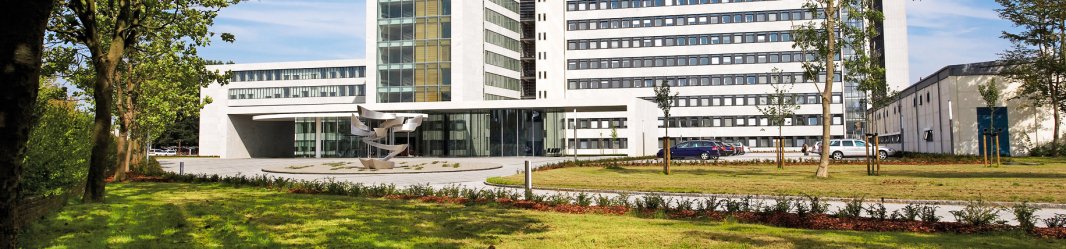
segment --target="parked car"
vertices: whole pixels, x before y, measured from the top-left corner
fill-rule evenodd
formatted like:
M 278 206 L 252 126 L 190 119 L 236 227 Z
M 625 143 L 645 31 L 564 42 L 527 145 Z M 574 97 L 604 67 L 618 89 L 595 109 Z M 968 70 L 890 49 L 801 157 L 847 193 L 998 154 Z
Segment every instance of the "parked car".
M 747 148 L 748 147 L 740 143 L 731 143 L 731 145 L 733 145 L 735 152 L 736 155 L 742 155 L 746 154 Z
M 150 155 L 148 156 L 175 156 L 177 151 L 173 150 L 155 149 L 151 149 L 148 154 Z
M 722 149 L 721 154 L 723 156 L 732 156 L 737 154 L 736 148 L 734 145 L 727 143 L 721 142 L 717 142 L 722 145 Z
M 867 146 L 865 142 L 861 140 L 851 139 L 834 139 L 829 141 L 829 154 L 832 159 L 836 160 L 840 160 L 846 157 L 862 157 L 866 155 Z M 880 147 L 877 155 L 879 159 L 884 159 L 896 153 L 893 149 L 886 147 Z M 815 144 L 813 153 L 821 154 L 821 141 Z M 871 145 L 871 150 L 873 149 Z
M 701 160 L 717 160 L 721 155 L 721 148 L 723 147 L 720 143 L 713 141 L 688 141 L 676 145 L 670 148 L 670 152 L 671 158 L 697 158 Z M 663 157 L 664 150 L 661 149 L 656 155 L 659 159 Z

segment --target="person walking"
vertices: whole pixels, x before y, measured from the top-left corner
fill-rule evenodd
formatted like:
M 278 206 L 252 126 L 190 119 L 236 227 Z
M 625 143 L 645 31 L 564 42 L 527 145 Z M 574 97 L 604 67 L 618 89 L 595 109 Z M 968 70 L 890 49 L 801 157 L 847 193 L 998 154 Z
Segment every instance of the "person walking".
M 804 156 L 808 156 L 809 155 L 808 150 L 808 146 L 807 144 L 803 144 L 802 149 L 801 147 L 801 152 L 802 152 Z

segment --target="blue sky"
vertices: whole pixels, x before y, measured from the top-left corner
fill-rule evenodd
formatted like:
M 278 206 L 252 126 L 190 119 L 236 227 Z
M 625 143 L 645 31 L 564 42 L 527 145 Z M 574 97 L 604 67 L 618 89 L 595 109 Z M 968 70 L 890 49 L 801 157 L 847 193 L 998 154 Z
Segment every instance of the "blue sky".
M 224 10 L 220 13 L 213 28 L 215 32 L 228 32 L 236 35 L 237 41 L 231 44 L 217 41 L 210 47 L 199 50 L 202 56 L 212 59 L 242 63 L 305 60 L 341 59 L 364 58 L 365 30 L 364 0 L 252 0 Z M 999 38 L 1002 31 L 1011 28 L 1011 23 L 999 19 L 995 9 L 1000 6 L 991 0 L 885 0 L 890 1 L 907 1 L 909 42 L 910 76 L 912 83 L 947 65 L 993 60 L 1011 44 Z

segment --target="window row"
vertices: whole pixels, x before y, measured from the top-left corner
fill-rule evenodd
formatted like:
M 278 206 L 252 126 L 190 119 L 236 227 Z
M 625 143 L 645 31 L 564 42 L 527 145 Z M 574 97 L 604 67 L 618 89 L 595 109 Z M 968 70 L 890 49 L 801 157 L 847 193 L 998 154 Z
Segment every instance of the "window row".
M 496 45 L 516 52 L 521 52 L 521 43 L 517 40 L 503 35 L 490 30 L 485 30 L 485 42 Z
M 641 8 L 646 7 L 677 6 L 692 5 L 730 3 L 751 2 L 766 1 L 775 1 L 773 0 L 582 0 L 578 1 L 567 1 L 567 11 L 601 10 L 612 9 Z
M 312 86 L 290 87 L 249 88 L 229 89 L 229 99 L 263 99 L 286 98 L 330 97 L 359 96 L 365 96 L 365 85 L 331 85 L 329 86 Z
M 485 11 L 485 20 L 496 25 L 515 32 L 521 34 L 521 26 L 520 22 L 497 12 L 486 8 Z
M 509 97 L 497 95 L 492 94 L 484 93 L 483 99 L 488 101 L 497 100 L 515 100 L 516 98 Z
M 777 98 L 769 95 L 754 94 L 748 95 L 714 95 L 692 96 L 679 96 L 677 100 L 673 103 L 673 107 L 698 107 L 721 106 L 763 106 L 777 103 Z M 819 93 L 804 93 L 800 94 L 793 94 L 784 98 L 785 103 L 793 103 L 801 105 L 806 104 L 821 104 L 821 98 Z M 843 102 L 841 94 L 834 93 L 831 98 L 832 104 L 839 104 Z M 645 100 L 653 101 L 654 97 L 644 97 Z
M 568 81 L 568 89 L 602 89 L 625 88 L 649 88 L 666 83 L 672 87 L 699 86 L 742 85 L 767 84 L 774 83 L 803 83 L 824 82 L 826 76 L 823 74 L 818 76 L 817 80 L 805 77 L 804 73 L 796 72 L 786 72 L 782 73 L 769 73 L 747 74 L 672 76 L 646 77 L 606 78 L 578 79 L 573 79 Z M 840 82 L 842 77 L 841 73 L 836 73 L 834 76 L 834 82 Z
M 521 91 L 521 80 L 513 78 L 492 73 L 486 72 L 485 75 L 485 85 L 490 86 L 517 91 Z
M 756 137 L 670 137 L 670 145 L 675 145 L 683 142 L 700 140 L 703 141 L 719 141 L 729 143 L 740 143 L 746 146 L 753 147 L 772 147 L 780 140 L 775 136 L 760 136 Z M 821 141 L 821 136 L 784 136 L 783 142 L 785 147 L 800 147 L 805 144 L 811 146 L 815 143 Z M 842 139 L 844 136 L 832 136 L 831 139 Z M 662 145 L 662 140 L 660 137 L 658 145 Z
M 638 17 L 603 19 L 574 20 L 567 23 L 567 30 L 571 31 L 582 30 L 616 29 L 631 28 L 677 26 L 718 24 L 741 23 L 766 22 L 800 20 L 814 20 L 816 16 L 805 9 L 795 9 L 791 10 L 778 10 L 772 11 L 717 13 L 682 15 Z M 822 19 L 819 15 L 818 19 Z
M 515 0 L 489 0 L 493 3 L 511 11 L 515 13 L 519 13 L 519 4 L 520 3 Z
M 659 128 L 664 128 L 664 125 L 669 125 L 670 128 L 718 127 L 734 127 L 757 126 L 776 126 L 771 124 L 770 119 L 765 116 L 692 116 L 688 117 L 671 117 L 669 122 L 663 122 L 663 118 L 659 118 Z M 796 115 L 793 117 L 785 119 L 784 126 L 813 126 L 822 124 L 822 114 L 812 114 L 810 115 Z M 832 125 L 843 125 L 843 114 L 834 114 L 832 117 Z
M 414 87 L 390 87 L 386 88 L 378 87 L 377 101 L 383 103 L 412 102 L 426 102 L 451 101 L 451 95 L 450 86 L 428 86 L 426 87 L 416 86 Z
M 361 78 L 365 77 L 365 66 L 354 66 L 352 67 L 339 67 L 317 68 L 291 69 L 252 70 L 244 71 L 235 71 L 231 72 L 230 81 L 235 82 L 260 81 L 294 80 L 307 79 L 323 79 L 346 78 Z
M 605 58 L 581 59 L 574 59 L 568 60 L 567 69 L 572 70 L 603 69 L 628 68 L 664 67 L 685 66 L 721 65 L 744 64 L 784 63 L 812 61 L 817 58 L 813 53 L 793 52 L 785 51 L 785 52 L 750 53 L 725 54 L 683 55 L 669 56 L 641 57 Z M 840 59 L 838 54 L 836 61 Z
M 626 118 L 578 118 L 576 124 L 578 129 L 624 129 L 628 127 Z M 566 123 L 567 129 L 575 129 L 575 123 L 574 119 L 567 119 L 560 121 Z
M 380 1 L 378 7 L 379 17 L 383 19 L 394 18 L 404 18 L 445 15 L 450 15 L 451 5 L 451 0 L 392 0 L 390 1 Z
M 451 85 L 451 69 L 449 63 L 426 63 L 424 64 L 414 64 L 414 68 L 408 69 L 388 69 L 378 70 L 378 84 L 379 88 L 396 87 L 423 86 L 432 85 Z
M 567 50 L 611 49 L 622 48 L 659 47 L 682 46 L 710 45 L 725 44 L 753 43 L 776 42 L 791 42 L 793 38 L 791 32 L 787 31 L 772 31 L 770 32 L 741 33 L 706 34 L 700 35 L 661 36 L 647 37 L 629 37 L 606 39 L 570 40 L 567 45 Z
M 518 72 L 521 72 L 521 63 L 519 60 L 505 56 L 489 51 L 485 51 L 485 60 L 486 64 L 492 65 L 511 70 Z
M 626 138 L 621 138 L 613 139 L 608 137 L 606 138 L 577 138 L 577 149 L 627 149 L 628 139 Z M 575 143 L 575 139 L 571 138 L 567 139 L 568 143 L 568 148 L 574 149 Z
M 378 62 L 381 64 L 398 64 L 421 63 L 450 62 L 451 54 L 450 41 L 446 40 L 431 40 L 429 41 L 421 41 L 415 42 L 415 46 L 379 47 L 378 50 Z
M 402 23 L 384 24 L 378 26 L 378 40 L 386 43 L 391 42 L 418 40 L 447 39 L 451 38 L 451 22 L 450 17 L 431 17 L 427 18 L 414 18 L 412 23 Z

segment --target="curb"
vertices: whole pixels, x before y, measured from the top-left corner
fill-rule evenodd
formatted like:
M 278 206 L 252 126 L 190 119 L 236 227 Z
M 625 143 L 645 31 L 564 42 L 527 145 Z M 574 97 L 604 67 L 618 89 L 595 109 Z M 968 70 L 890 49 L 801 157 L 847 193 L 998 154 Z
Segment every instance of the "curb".
M 541 190 L 571 192 L 598 193 L 623 194 L 632 195 L 652 195 L 707 198 L 711 197 L 737 199 L 750 197 L 760 199 L 767 199 L 790 198 L 795 199 L 807 197 L 803 196 L 769 195 L 714 194 L 700 193 L 686 193 L 666 192 L 644 191 L 613 190 L 576 189 L 572 188 L 541 187 L 534 187 L 533 190 Z M 883 203 L 906 204 L 918 204 L 967 206 L 970 202 L 969 201 L 951 200 L 922 200 L 900 199 L 892 199 L 884 198 Z M 1066 204 L 1048 203 L 1028 203 L 1029 205 L 1043 209 L 1066 209 Z M 500 184 L 492 183 L 485 181 L 484 184 L 489 186 L 519 189 L 524 189 L 524 186 L 518 185 Z M 985 202 L 987 203 L 1003 207 L 1009 207 L 1018 204 L 1022 202 Z M 825 200 L 845 202 L 853 200 L 852 198 L 828 197 L 818 197 Z M 879 199 L 870 199 L 876 201 Z

